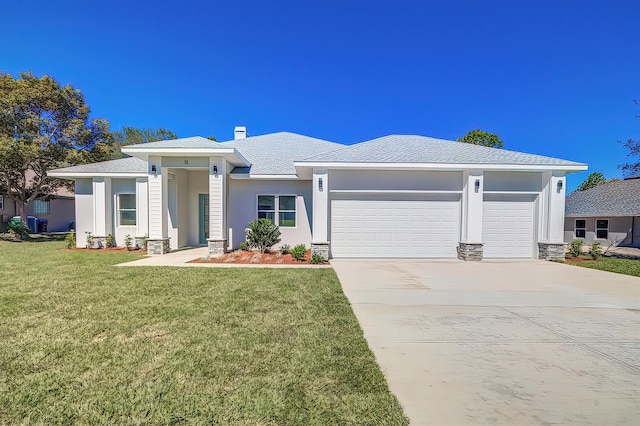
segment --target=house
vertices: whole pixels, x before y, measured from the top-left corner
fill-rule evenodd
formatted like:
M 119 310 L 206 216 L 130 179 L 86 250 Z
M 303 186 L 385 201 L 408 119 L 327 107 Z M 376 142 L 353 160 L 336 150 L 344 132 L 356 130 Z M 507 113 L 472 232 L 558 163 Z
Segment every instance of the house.
M 600 242 L 605 245 L 640 247 L 640 176 L 609 182 L 584 191 L 576 191 L 568 195 L 566 201 L 564 242 L 570 242 L 577 239 L 583 240 L 585 244 L 590 245 L 594 242 Z
M 419 136 L 393 135 L 349 146 L 286 132 L 248 137 L 244 127 L 236 127 L 234 140 L 220 143 L 199 137 L 155 142 L 122 147 L 129 158 L 55 170 L 49 175 L 75 180 L 78 245 L 84 244 L 81 236 L 88 232 L 101 239 L 112 233 L 120 246 L 127 234 L 138 239 L 148 235 L 148 253 L 159 254 L 185 246 L 208 245 L 210 253 L 217 254 L 239 246 L 249 221 L 259 218 L 270 218 L 281 227 L 283 245 L 305 244 L 326 257 L 396 257 L 481 259 L 486 258 L 555 258 L 563 254 L 565 174 L 588 168 L 583 164 L 552 158 Z
M 53 196 L 50 200 L 35 200 L 29 204 L 27 212 L 28 216 L 34 216 L 40 219 L 47 219 L 47 232 L 62 232 L 69 231 L 70 227 L 73 227 L 75 222 L 75 205 L 74 194 L 65 188 L 60 188 Z M 13 200 L 4 195 L 0 195 L 0 232 L 5 232 L 8 227 L 8 223 L 11 218 L 20 214 Z

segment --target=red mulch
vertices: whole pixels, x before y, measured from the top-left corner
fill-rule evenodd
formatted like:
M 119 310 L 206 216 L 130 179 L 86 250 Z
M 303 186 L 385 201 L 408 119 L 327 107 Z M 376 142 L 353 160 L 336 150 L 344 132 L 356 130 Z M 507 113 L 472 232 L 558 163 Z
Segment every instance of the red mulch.
M 146 251 L 141 249 L 137 250 L 133 248 L 129 250 L 128 251 L 126 247 L 113 247 L 109 248 L 68 248 L 65 250 L 80 251 L 97 251 L 112 252 L 135 251 L 144 252 Z
M 280 255 L 279 250 L 261 254 L 256 251 L 238 251 L 227 253 L 219 257 L 203 258 L 193 260 L 188 263 L 218 263 L 223 264 L 227 263 L 234 264 L 275 264 L 296 265 L 309 263 L 311 255 L 311 251 L 309 248 L 305 255 L 305 259 L 301 261 L 296 260 L 289 254 Z

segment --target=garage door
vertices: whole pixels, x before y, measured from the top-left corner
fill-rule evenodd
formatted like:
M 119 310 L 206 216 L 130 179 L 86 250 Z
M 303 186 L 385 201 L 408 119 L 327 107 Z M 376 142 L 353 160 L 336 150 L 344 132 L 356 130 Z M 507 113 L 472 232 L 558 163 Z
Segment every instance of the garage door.
M 483 204 L 483 257 L 488 258 L 532 258 L 534 241 L 534 201 L 531 196 L 494 196 L 486 195 Z
M 457 257 L 456 247 L 459 241 L 460 199 L 459 195 L 445 197 L 431 198 L 424 197 L 409 199 L 405 198 L 387 199 L 372 198 L 344 199 L 333 199 L 331 203 L 331 255 L 336 258 L 357 257 L 385 258 L 390 257 L 420 258 Z

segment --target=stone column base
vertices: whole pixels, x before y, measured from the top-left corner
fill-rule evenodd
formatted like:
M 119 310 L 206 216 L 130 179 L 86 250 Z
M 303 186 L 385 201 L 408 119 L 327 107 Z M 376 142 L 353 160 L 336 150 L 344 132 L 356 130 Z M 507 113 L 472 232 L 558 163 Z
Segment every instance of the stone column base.
M 208 246 L 209 256 L 213 256 L 214 257 L 223 255 L 227 250 L 227 241 L 228 240 L 225 239 L 221 240 L 208 240 Z
M 152 255 L 162 255 L 167 253 L 170 251 L 170 247 L 169 238 L 165 238 L 161 239 L 147 239 L 147 254 Z
M 564 260 L 565 258 L 566 243 L 554 243 L 538 242 L 538 258 L 541 260 Z
M 326 260 L 330 259 L 329 258 L 329 242 L 324 242 L 320 243 L 311 243 L 311 251 L 312 255 L 315 254 L 319 254 Z
M 458 259 L 466 261 L 481 261 L 483 258 L 483 243 L 468 243 L 460 242 L 457 250 L 458 252 Z

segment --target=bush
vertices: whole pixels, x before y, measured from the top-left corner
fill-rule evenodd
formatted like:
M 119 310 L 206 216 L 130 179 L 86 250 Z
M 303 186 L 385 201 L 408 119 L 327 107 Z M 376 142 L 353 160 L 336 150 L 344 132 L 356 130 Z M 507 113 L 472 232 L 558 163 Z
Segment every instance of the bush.
M 323 263 L 325 259 L 324 258 L 321 254 L 317 253 L 313 253 L 310 259 L 310 263 L 313 264 L 321 264 Z
M 590 248 L 590 254 L 594 260 L 599 260 L 602 256 L 602 246 L 600 242 L 593 242 Z
M 240 250 L 245 251 L 250 251 L 251 249 L 251 248 L 248 242 L 244 241 L 240 243 L 239 248 Z
M 259 252 L 263 253 L 270 249 L 274 245 L 280 242 L 281 233 L 278 226 L 276 226 L 270 219 L 260 218 L 258 220 L 249 222 L 248 228 L 245 232 L 247 241 L 250 247 L 258 249 Z
M 142 246 L 145 251 L 147 250 L 148 242 L 148 236 L 149 235 L 145 234 L 142 239 Z
M 23 224 L 22 222 L 18 222 L 10 221 L 8 225 L 8 230 L 11 235 L 16 238 L 22 240 L 27 239 L 30 231 L 28 227 Z
M 66 235 L 65 240 L 66 246 L 68 249 L 75 248 L 76 246 L 76 239 L 75 230 L 72 230 Z
M 93 248 L 94 242 L 94 237 L 92 233 L 88 231 L 85 231 L 86 237 L 86 248 Z
M 287 244 L 283 244 L 285 245 L 281 245 L 280 250 L 281 253 L 284 254 L 288 254 L 291 250 L 291 246 Z
M 112 234 L 108 234 L 106 238 L 106 248 L 110 248 L 115 247 L 115 239 L 113 235 Z
M 294 259 L 300 261 L 304 260 L 306 253 L 307 250 L 305 245 L 303 244 L 299 244 L 294 247 L 294 248 L 290 250 L 290 253 Z
M 133 239 L 131 235 L 129 234 L 127 234 L 124 239 L 124 243 L 128 251 L 132 249 L 131 248 L 133 244 Z
M 574 240 L 569 244 L 567 253 L 567 257 L 572 258 L 576 258 L 580 256 L 582 252 L 583 241 L 581 240 Z

